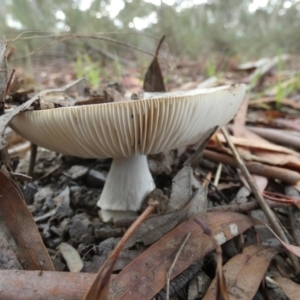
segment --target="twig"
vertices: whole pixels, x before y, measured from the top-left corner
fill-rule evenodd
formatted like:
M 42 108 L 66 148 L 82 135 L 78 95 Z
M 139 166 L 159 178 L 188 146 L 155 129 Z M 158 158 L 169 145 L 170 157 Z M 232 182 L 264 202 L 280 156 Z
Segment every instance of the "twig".
M 189 232 L 186 236 L 183 242 L 177 252 L 173 262 L 167 274 L 167 280 L 166 295 L 166 299 L 169 300 L 170 294 L 170 282 L 171 274 L 180 255 L 183 249 L 191 234 L 191 232 Z
M 288 130 L 283 130 L 271 128 L 256 127 L 252 126 L 247 126 L 246 128 L 264 138 L 273 142 L 277 143 L 282 144 L 300 149 L 300 137 L 299 133 L 295 134 L 295 132 L 292 132 Z
M 35 164 L 37 154 L 37 150 L 38 146 L 35 144 L 31 143 L 30 146 L 30 151 L 31 149 L 30 155 L 30 159 L 28 171 L 28 175 L 31 177 L 33 177 Z
M 275 215 L 257 187 L 255 182 L 253 181 L 249 172 L 239 154 L 237 150 L 231 140 L 227 130 L 224 126 L 221 130 L 226 140 L 228 145 L 232 152 L 246 180 L 260 206 L 268 219 L 276 234 L 286 243 L 290 244 L 289 240 L 286 235 Z M 298 260 L 296 261 L 296 257 L 289 252 L 289 255 L 293 262 L 295 269 L 298 269 L 299 264 Z
M 250 211 L 259 207 L 259 203 L 255 200 L 240 204 L 226 205 L 220 206 L 210 207 L 206 210 L 209 212 L 217 211 L 228 212 L 246 212 Z M 276 208 L 279 207 L 292 207 L 292 204 L 284 203 L 279 202 L 267 201 L 270 207 Z
M 103 41 L 110 42 L 117 44 L 121 46 L 124 46 L 129 48 L 149 55 L 154 57 L 156 55 L 155 54 L 137 47 L 131 45 L 124 42 L 119 41 L 112 38 L 107 37 L 103 36 L 100 36 L 100 34 L 95 34 L 91 35 L 79 33 L 75 33 L 73 34 L 56 34 L 41 36 L 35 36 L 20 38 L 18 40 L 42 39 L 48 38 L 53 39 L 58 39 L 58 43 L 61 39 L 72 39 L 85 38 L 101 40 Z M 13 59 L 19 59 L 25 57 L 23 56 L 21 57 L 17 57 Z
M 260 192 L 255 183 L 252 179 L 250 174 L 248 170 L 231 140 L 229 135 L 227 129 L 223 127 L 221 130 L 226 140 L 228 145 L 232 152 L 238 164 L 240 169 L 252 191 L 255 197 L 268 219 L 275 231 L 280 237 L 283 240 L 288 243 L 289 243 L 273 212 L 270 208 L 268 204 Z
M 246 167 L 250 173 L 260 175 L 269 178 L 277 179 L 287 183 L 290 185 L 296 185 L 300 180 L 300 174 L 295 171 L 279 167 L 271 166 L 256 162 L 247 162 L 244 163 Z M 226 154 L 216 152 L 208 150 L 204 150 L 203 157 L 210 160 L 217 162 L 221 162 L 228 165 L 235 167 L 239 167 L 238 163 L 233 158 Z
M 219 181 L 222 170 L 222 165 L 223 167 L 222 163 L 219 163 L 218 166 L 215 176 L 213 184 L 215 185 L 213 186 L 218 186 Z
M 295 210 L 294 207 L 291 207 L 288 212 L 289 212 L 289 219 L 291 227 L 291 229 L 295 242 L 297 246 L 300 246 L 300 210 Z M 298 200 L 300 199 L 300 196 L 298 191 L 293 187 L 289 187 L 291 186 L 285 188 L 285 193 L 290 197 L 292 197 Z
M 216 295 L 217 293 L 216 299 L 230 300 L 229 299 L 228 290 L 227 290 L 225 278 L 223 271 L 223 258 L 222 251 L 221 247 L 214 236 L 211 230 L 201 218 L 197 217 L 193 219 L 202 229 L 204 233 L 210 237 L 213 244 L 216 250 L 217 256 L 217 267 L 216 271 L 217 291 Z
M 159 203 L 149 198 L 149 205 L 138 218 L 125 233 L 115 248 L 102 266 L 99 270 L 93 282 L 89 288 L 87 292 L 83 298 L 84 300 L 91 299 L 100 299 L 99 297 L 105 288 L 107 288 L 111 273 L 114 265 L 120 253 L 124 247 L 126 243 L 132 235 L 146 218 L 153 212 Z

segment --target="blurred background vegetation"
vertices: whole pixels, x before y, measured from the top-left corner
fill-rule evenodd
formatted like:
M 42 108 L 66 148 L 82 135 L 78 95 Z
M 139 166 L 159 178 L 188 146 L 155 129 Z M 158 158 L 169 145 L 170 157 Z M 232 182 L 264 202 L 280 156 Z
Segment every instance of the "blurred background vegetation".
M 213 69 L 214 59 L 221 55 L 228 57 L 238 57 L 239 61 L 247 59 L 253 59 L 285 53 L 298 54 L 300 46 L 299 38 L 300 26 L 300 1 L 270 0 L 147 0 L 54 0 L 50 1 L 36 0 L 1 0 L 0 5 L 0 21 L 3 32 L 7 39 L 15 39 L 20 33 L 24 33 L 21 38 L 31 37 L 27 40 L 20 39 L 14 43 L 17 50 L 17 57 L 29 54 L 36 50 L 35 56 L 41 55 L 37 50 L 41 49 L 44 56 L 67 56 L 72 59 L 76 59 L 80 53 L 89 53 L 89 56 L 81 59 L 87 60 L 98 53 L 107 57 L 130 60 L 134 59 L 139 61 L 144 54 L 127 47 L 103 40 L 89 38 L 71 39 L 69 35 L 79 33 L 89 35 L 99 33 L 103 37 L 116 40 L 150 52 L 154 51 L 158 40 L 162 35 L 166 34 L 166 45 L 164 51 L 170 53 L 174 57 L 182 59 L 195 60 L 201 58 L 209 58 Z M 56 34 L 65 34 L 65 37 L 57 42 Z M 48 34 L 49 38 L 40 38 Z M 31 36 L 40 37 L 32 40 Z

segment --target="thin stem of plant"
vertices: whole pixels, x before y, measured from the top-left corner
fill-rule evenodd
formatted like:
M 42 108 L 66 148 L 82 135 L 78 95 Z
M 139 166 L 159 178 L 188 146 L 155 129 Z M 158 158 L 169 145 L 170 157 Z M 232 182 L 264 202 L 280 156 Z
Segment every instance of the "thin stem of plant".
M 173 262 L 167 274 L 167 278 L 166 295 L 166 299 L 169 300 L 170 294 L 170 282 L 171 274 L 180 255 L 191 234 L 191 232 L 189 232 L 186 236 L 180 247 L 177 252 Z
M 73 34 L 56 34 L 39 36 L 37 35 L 35 36 L 20 38 L 16 40 L 23 40 L 40 39 L 44 39 L 48 38 L 53 39 L 57 39 L 58 41 L 56 42 L 60 42 L 61 40 L 68 39 L 87 38 L 92 39 L 103 40 L 101 41 L 111 42 L 117 44 L 121 46 L 124 46 L 129 48 L 149 55 L 153 57 L 155 56 L 155 54 L 145 50 L 138 47 L 133 46 L 124 42 L 111 38 L 104 36 L 100 36 L 99 34 L 89 35 L 77 33 Z M 19 59 L 24 57 L 17 57 L 13 59 Z M 17 41 L 15 40 L 14 40 L 12 41 Z M 43 48 L 43 47 L 44 46 L 40 47 Z
M 218 186 L 219 181 L 222 170 L 222 165 L 223 167 L 222 163 L 219 163 L 215 176 L 213 184 L 216 186 Z
M 226 128 L 224 127 L 221 129 L 224 136 L 228 145 L 231 150 L 233 155 L 237 162 L 242 173 L 246 179 L 255 197 L 268 219 L 274 230 L 282 240 L 288 243 L 289 243 L 289 241 L 286 236 L 279 223 L 275 215 L 266 201 L 260 192 L 255 183 L 252 179 L 250 174 L 238 152 L 238 151 L 231 140 L 228 132 Z

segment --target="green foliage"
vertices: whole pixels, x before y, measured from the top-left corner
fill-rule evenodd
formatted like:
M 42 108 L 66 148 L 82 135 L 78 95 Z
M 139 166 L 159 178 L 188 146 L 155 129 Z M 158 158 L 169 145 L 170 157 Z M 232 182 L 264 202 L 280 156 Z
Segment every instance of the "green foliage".
M 220 53 L 230 57 L 238 54 L 244 58 L 276 55 L 279 48 L 282 53 L 299 53 L 299 43 L 297 39 L 300 28 L 299 8 L 300 0 L 288 1 L 268 1 L 264 7 L 257 7 L 253 11 L 253 6 L 260 1 L 244 0 L 216 0 L 204 1 L 200 4 L 194 4 L 194 1 L 186 0 L 176 0 L 173 6 L 171 6 L 160 0 L 161 5 L 155 5 L 151 2 L 140 0 L 122 0 L 118 8 L 112 0 L 93 0 L 90 6 L 83 10 L 81 6 L 86 1 L 74 0 L 58 1 L 60 0 L 47 1 L 33 0 L 29 1 L 19 0 L 2 0 L 0 4 L 0 24 L 7 38 L 16 36 L 20 31 L 53 32 L 66 32 L 70 33 L 81 32 L 87 33 L 106 32 L 105 36 L 113 37 L 118 40 L 151 52 L 155 49 L 156 41 L 147 35 L 154 35 L 158 37 L 165 33 L 169 47 L 172 54 L 196 59 L 200 57 L 210 57 Z M 136 57 L 136 53 L 112 43 L 101 43 L 101 47 L 120 56 L 124 54 Z M 148 19 L 148 27 L 140 31 L 134 28 L 137 23 Z M 21 25 L 20 29 L 9 27 L 6 21 L 8 17 Z M 41 39 L 27 42 L 32 50 L 42 45 Z M 88 44 L 99 45 L 99 41 L 93 40 L 88 40 Z M 145 33 L 144 37 L 139 33 Z
M 206 73 L 208 77 L 212 77 L 216 76 L 216 63 L 214 58 L 210 58 L 207 63 L 206 66 Z
M 278 79 L 278 82 L 276 86 L 276 92 L 275 97 L 276 109 L 279 110 L 280 110 L 282 102 L 283 99 L 287 97 L 293 92 L 297 90 L 298 87 L 299 89 L 300 83 L 300 77 L 299 75 L 294 78 L 292 78 L 291 82 L 288 82 L 287 84 Z
M 278 76 L 276 88 L 275 101 L 277 110 L 280 110 L 282 101 L 285 98 L 299 87 L 300 82 L 300 78 L 297 74 L 294 78 L 292 78 L 287 82 L 282 82 L 280 76 Z M 278 69 L 279 73 L 283 71 L 284 69 L 283 61 L 281 57 L 281 55 L 279 55 L 278 64 Z
M 96 89 L 99 85 L 99 81 L 101 74 L 101 67 L 99 63 L 97 63 L 93 62 L 88 54 L 83 54 L 77 53 L 77 59 L 75 63 L 73 63 L 73 68 L 77 78 L 80 78 L 85 77 L 87 81 L 91 86 L 91 87 Z

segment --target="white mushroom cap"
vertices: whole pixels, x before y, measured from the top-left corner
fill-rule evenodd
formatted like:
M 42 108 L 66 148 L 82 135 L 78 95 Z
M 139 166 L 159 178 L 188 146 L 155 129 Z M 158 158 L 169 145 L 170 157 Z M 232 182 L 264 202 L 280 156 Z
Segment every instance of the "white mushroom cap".
M 206 131 L 217 125 L 222 126 L 231 120 L 241 104 L 246 90 L 245 85 L 234 85 L 202 90 L 198 89 L 186 92 L 172 92 L 149 99 L 92 105 L 57 108 L 48 110 L 21 112 L 12 121 L 10 125 L 21 135 L 33 143 L 48 149 L 68 155 L 89 158 L 128 157 L 136 155 L 142 155 L 153 154 L 187 145 L 196 143 Z
M 143 200 L 155 187 L 154 181 L 148 167 L 146 154 L 154 154 L 198 142 L 205 133 L 216 126 L 222 126 L 231 120 L 241 104 L 246 90 L 245 85 L 235 85 L 203 90 L 198 89 L 186 92 L 175 92 L 155 95 L 151 98 L 141 100 L 62 108 L 37 111 L 23 112 L 17 115 L 11 122 L 11 127 L 23 136 L 35 144 L 63 154 L 89 158 L 114 158 L 112 165 L 98 203 L 101 208 L 101 216 L 104 222 L 114 219 L 131 215 L 139 209 Z

